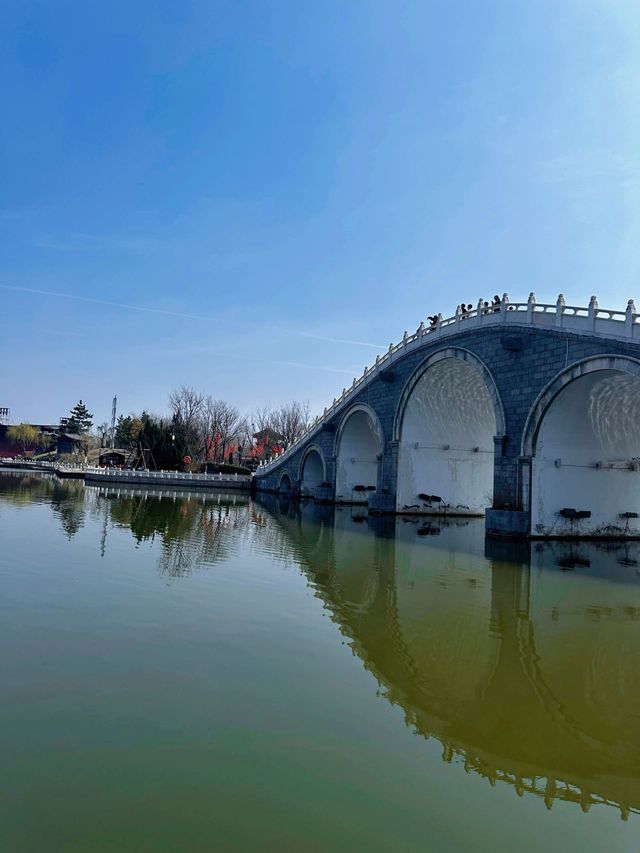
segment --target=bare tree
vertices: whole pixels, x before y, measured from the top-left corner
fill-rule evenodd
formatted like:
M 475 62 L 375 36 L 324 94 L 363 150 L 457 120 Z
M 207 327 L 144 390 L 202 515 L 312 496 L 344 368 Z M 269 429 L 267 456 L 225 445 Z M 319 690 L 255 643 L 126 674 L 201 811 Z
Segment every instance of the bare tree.
M 95 427 L 97 437 L 100 443 L 101 448 L 107 447 L 109 443 L 110 433 L 110 426 L 107 422 L 103 422 Z
M 237 432 L 238 438 L 238 463 L 242 464 L 243 459 L 250 456 L 253 445 L 253 435 L 254 431 L 251 417 L 246 416 L 242 416 L 239 423 Z
M 194 457 L 202 450 L 201 435 L 201 417 L 204 405 L 204 399 L 202 394 L 194 389 L 187 386 L 182 386 L 178 389 L 174 389 L 169 396 L 169 404 L 172 412 L 175 428 L 179 430 L 186 453 Z
M 238 409 L 226 401 L 207 396 L 203 401 L 202 413 L 200 421 L 205 446 L 213 447 L 214 461 L 224 461 L 230 447 L 239 441 L 242 422 Z
M 308 427 L 310 422 L 310 409 L 308 401 L 304 402 L 296 401 L 292 401 L 283 405 L 273 413 L 273 427 L 280 435 L 285 444 L 288 445 L 296 441 L 305 431 Z
M 251 427 L 252 433 L 262 432 L 267 429 L 274 429 L 273 422 L 274 418 L 274 414 L 270 407 L 264 405 L 264 407 L 256 409 L 252 412 L 250 417 L 251 421 Z

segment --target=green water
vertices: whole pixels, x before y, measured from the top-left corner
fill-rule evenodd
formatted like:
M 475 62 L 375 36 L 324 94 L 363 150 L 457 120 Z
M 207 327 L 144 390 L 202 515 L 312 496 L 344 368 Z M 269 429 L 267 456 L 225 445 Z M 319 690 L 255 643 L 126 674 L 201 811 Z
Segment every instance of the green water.
M 12 473 L 0 475 L 0 851 L 206 851 L 219 850 L 636 851 L 640 846 L 640 555 L 639 546 L 485 544 L 482 520 L 447 523 L 363 518 L 359 509 L 251 503 L 244 495 L 159 494 L 89 488 L 78 483 Z

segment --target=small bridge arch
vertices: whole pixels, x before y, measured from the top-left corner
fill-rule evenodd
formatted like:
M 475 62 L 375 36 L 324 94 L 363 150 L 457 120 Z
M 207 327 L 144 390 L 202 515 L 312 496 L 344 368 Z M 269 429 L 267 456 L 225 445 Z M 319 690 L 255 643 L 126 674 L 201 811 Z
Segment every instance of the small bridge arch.
M 366 503 L 368 494 L 376 491 L 378 482 L 378 471 L 384 447 L 384 433 L 378 416 L 373 407 L 366 403 L 358 403 L 348 409 L 342 418 L 337 431 L 335 445 L 336 471 L 336 500 L 340 502 L 353 503 Z
M 285 494 L 290 494 L 293 490 L 293 482 L 291 477 L 289 473 L 285 470 L 281 475 L 279 479 L 278 492 Z
M 327 479 L 326 464 L 324 456 L 320 447 L 316 444 L 312 444 L 307 447 L 301 458 L 299 469 L 299 479 L 301 494 L 313 495 L 315 489 L 319 488 Z

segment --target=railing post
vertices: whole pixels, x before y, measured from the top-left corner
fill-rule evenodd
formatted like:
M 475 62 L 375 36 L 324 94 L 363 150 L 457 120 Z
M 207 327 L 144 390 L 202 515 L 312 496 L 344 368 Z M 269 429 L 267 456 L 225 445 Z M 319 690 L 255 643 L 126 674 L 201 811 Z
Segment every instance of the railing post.
M 418 330 L 418 334 L 420 339 L 421 339 L 425 332 L 425 326 L 424 321 L 421 321 Z
M 478 302 L 477 311 L 477 325 L 481 325 L 484 313 L 484 302 L 481 297 Z
M 530 292 L 527 303 L 527 321 L 529 324 L 533 324 L 533 317 L 534 309 L 536 302 L 536 298 L 534 293 Z
M 406 348 L 408 339 L 408 332 L 405 330 L 402 341 L 403 347 Z
M 461 319 L 461 311 L 460 306 L 459 304 L 456 308 L 455 314 L 455 318 L 456 332 L 457 330 L 458 332 Z
M 636 313 L 636 307 L 633 299 L 630 299 L 627 304 L 627 307 L 625 313 L 625 332 L 628 337 L 633 337 L 634 316 Z
M 436 334 L 439 335 L 441 331 L 441 326 L 443 318 L 443 315 L 440 313 L 438 313 L 436 322 L 435 326 Z
M 556 312 L 555 323 L 556 327 L 562 327 L 563 323 L 563 314 L 565 303 L 565 299 L 563 294 L 559 294 L 556 304 Z
M 502 320 L 503 324 L 507 322 L 507 313 L 509 309 L 509 297 L 507 293 L 503 293 L 501 306 L 503 313 Z
M 595 295 L 593 295 L 590 300 L 588 308 L 589 326 L 591 330 L 595 330 L 598 305 L 597 299 Z

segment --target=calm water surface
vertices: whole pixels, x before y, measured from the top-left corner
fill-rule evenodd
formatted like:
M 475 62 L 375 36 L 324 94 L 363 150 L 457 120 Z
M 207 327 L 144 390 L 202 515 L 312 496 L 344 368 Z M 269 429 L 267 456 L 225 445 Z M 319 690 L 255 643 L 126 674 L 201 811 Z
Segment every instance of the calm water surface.
M 485 545 L 482 520 L 444 523 L 363 518 L 360 510 L 252 503 L 242 495 L 188 495 L 91 488 L 78 483 L 12 473 L 0 475 L 0 780 L 0 851 L 202 851 L 219 850 L 637 851 L 640 838 L 640 551 L 633 545 L 605 549 L 583 544 Z

